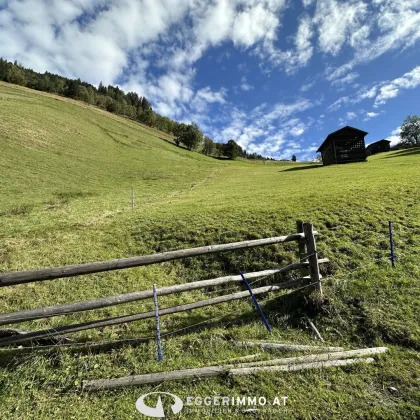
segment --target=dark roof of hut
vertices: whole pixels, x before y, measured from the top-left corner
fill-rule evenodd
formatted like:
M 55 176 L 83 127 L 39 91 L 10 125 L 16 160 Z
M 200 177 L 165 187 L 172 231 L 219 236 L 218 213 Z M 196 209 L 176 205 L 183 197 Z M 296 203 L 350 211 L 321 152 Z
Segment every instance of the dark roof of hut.
M 377 144 L 384 143 L 391 143 L 391 141 L 384 139 L 377 141 L 369 144 L 367 147 Z
M 362 133 L 365 137 L 368 133 L 362 130 L 350 126 L 346 126 L 342 128 L 341 128 L 338 130 L 329 134 L 319 148 L 318 147 L 317 153 L 322 151 L 322 150 L 324 146 L 328 141 L 331 137 L 334 137 L 342 132 L 346 130 L 350 130 Z

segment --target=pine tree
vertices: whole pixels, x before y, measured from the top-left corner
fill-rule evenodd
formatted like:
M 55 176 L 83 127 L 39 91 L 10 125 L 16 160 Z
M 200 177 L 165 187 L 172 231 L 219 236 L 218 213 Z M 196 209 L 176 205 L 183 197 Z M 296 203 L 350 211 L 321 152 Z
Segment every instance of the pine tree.
M 147 111 L 146 110 L 150 109 L 150 104 L 146 98 L 144 96 L 142 99 L 142 107 L 143 111 Z

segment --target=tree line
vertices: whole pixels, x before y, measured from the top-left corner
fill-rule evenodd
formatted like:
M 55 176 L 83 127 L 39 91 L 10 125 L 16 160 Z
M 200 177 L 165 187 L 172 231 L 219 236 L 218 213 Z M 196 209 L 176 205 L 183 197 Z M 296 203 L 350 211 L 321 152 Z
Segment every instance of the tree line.
M 196 123 L 186 124 L 175 121 L 154 111 L 150 103 L 146 97 L 139 96 L 135 91 L 126 93 L 117 86 L 99 84 L 98 88 L 79 79 L 70 79 L 50 72 L 40 73 L 24 67 L 16 61 L 12 63 L 0 57 L 0 80 L 37 90 L 56 94 L 85 102 L 85 103 L 97 106 L 109 112 L 121 115 L 162 131 L 175 137 L 175 142 L 178 146 L 183 145 L 190 150 L 199 150 L 204 154 L 210 156 L 233 159 L 239 157 L 250 159 L 269 159 L 255 153 L 249 153 L 241 148 L 234 140 L 230 140 L 226 143 L 216 143 L 209 137 L 204 135 Z

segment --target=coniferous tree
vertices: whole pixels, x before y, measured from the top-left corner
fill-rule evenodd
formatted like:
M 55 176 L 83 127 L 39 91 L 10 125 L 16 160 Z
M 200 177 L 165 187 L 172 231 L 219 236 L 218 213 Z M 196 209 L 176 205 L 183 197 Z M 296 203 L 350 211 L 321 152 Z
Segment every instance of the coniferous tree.
M 80 84 L 80 79 L 76 80 L 70 80 L 67 85 L 65 92 L 65 95 L 68 97 L 72 98 L 76 98 L 78 93 L 78 88 Z
M 144 96 L 142 99 L 142 107 L 143 111 L 147 111 L 146 110 L 150 109 L 150 104 L 146 98 Z

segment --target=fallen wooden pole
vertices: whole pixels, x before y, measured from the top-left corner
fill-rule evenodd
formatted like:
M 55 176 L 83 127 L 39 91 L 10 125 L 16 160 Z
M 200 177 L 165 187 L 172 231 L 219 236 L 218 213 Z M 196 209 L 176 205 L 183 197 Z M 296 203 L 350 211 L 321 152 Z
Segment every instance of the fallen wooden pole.
M 129 268 L 159 263 L 190 257 L 235 250 L 257 247 L 267 245 L 300 240 L 306 238 L 302 232 L 290 235 L 230 243 L 226 244 L 212 245 L 194 248 L 166 252 L 150 255 L 81 264 L 71 265 L 20 272 L 4 273 L 0 273 L 0 286 L 7 286 L 32 282 L 50 280 L 58 278 L 71 277 L 81 275 Z
M 318 369 L 328 367 L 336 367 L 349 365 L 361 362 L 362 361 L 366 363 L 371 363 L 375 360 L 372 358 L 368 358 L 364 359 L 358 358 L 353 359 L 346 359 L 334 360 L 322 362 L 314 362 L 302 364 L 295 364 L 275 366 L 260 366 L 247 368 L 231 369 L 229 372 L 230 375 L 245 375 L 259 373 L 267 371 L 272 372 L 276 372 L 281 371 L 286 372 L 303 370 L 314 369 Z
M 83 382 L 83 390 L 96 390 L 113 389 L 126 386 L 131 386 L 151 384 L 167 381 L 193 379 L 223 375 L 247 375 L 267 371 L 293 371 L 309 369 L 350 365 L 364 360 L 367 364 L 373 362 L 374 358 L 360 359 L 356 359 L 351 358 L 347 359 L 319 361 L 306 363 L 293 363 L 289 361 L 269 366 L 261 366 L 234 368 L 230 366 L 214 366 L 192 369 L 136 375 L 132 375 L 120 378 L 92 380 Z
M 72 333 L 84 330 L 108 326 L 121 324 L 154 317 L 156 313 L 153 311 L 136 314 L 85 322 L 83 323 L 58 327 L 45 330 L 31 332 L 27 334 L 23 334 L 16 336 L 0 339 L 0 346 L 40 339 L 44 337 L 50 337 L 68 333 Z M 172 314 L 212 305 L 249 297 L 249 291 L 243 291 L 230 294 L 209 299 L 162 309 L 158 311 L 160 316 Z M 309 284 L 310 278 L 305 277 L 274 285 L 261 287 L 254 289 L 254 294 L 263 294 L 297 286 Z
M 261 353 L 255 353 L 257 354 L 248 355 L 235 358 L 228 360 L 225 362 L 220 362 L 223 363 L 231 363 L 237 361 L 241 361 L 246 360 L 255 359 L 261 356 Z
M 72 313 L 107 307 L 131 302 L 153 297 L 153 292 L 149 290 L 144 291 L 139 291 L 108 297 L 51 306 L 10 313 L 0 314 L 0 325 L 13 324 L 32 320 L 64 315 Z M 241 282 L 243 278 L 239 275 L 233 275 L 212 279 L 204 280 L 161 288 L 157 289 L 157 296 L 163 296 L 181 292 L 221 285 L 233 282 Z M 309 263 L 293 263 L 284 267 L 256 272 L 248 273 L 247 278 L 252 279 L 289 271 L 309 266 Z M 325 258 L 319 262 L 328 262 L 329 260 Z
M 307 321 L 309 325 L 312 329 L 317 337 L 320 341 L 324 342 L 324 340 L 323 338 L 314 324 L 309 317 L 305 314 L 304 315 L 304 316 Z
M 272 349 L 284 351 L 325 351 L 334 352 L 343 351 L 342 347 L 315 346 L 307 345 L 282 344 L 276 343 L 263 343 L 253 342 L 233 341 L 233 345 L 244 347 L 259 347 L 265 349 Z
M 386 347 L 376 347 L 374 348 L 369 348 L 334 352 L 315 354 L 294 357 L 268 360 L 256 361 L 245 363 L 241 363 L 231 367 L 241 368 L 242 367 L 267 366 L 288 364 L 295 363 L 304 363 L 321 361 L 336 360 L 348 358 L 371 356 L 387 352 L 388 348 Z

